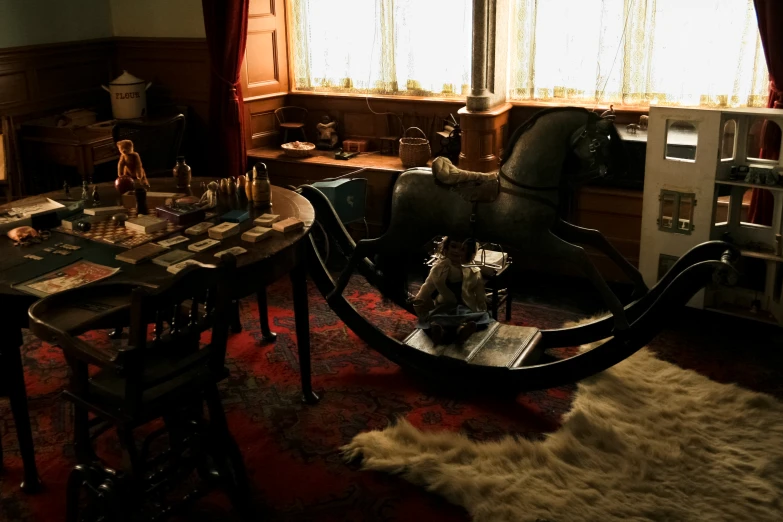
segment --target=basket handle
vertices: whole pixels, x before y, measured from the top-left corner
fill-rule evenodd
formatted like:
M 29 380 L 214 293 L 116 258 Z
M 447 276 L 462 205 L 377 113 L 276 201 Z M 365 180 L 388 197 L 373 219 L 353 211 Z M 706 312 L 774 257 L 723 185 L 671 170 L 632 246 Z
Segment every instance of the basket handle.
M 403 137 L 406 137 L 408 132 L 409 131 L 413 129 L 418 130 L 422 135 L 424 139 L 428 139 L 427 138 L 426 134 L 419 128 L 417 127 L 409 127 L 408 130 L 407 128 L 403 134 Z

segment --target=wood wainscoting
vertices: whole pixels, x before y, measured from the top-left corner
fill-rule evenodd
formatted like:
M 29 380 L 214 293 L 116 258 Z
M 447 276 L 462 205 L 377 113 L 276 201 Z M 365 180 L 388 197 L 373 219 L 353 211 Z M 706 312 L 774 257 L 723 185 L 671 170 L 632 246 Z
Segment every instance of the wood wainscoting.
M 0 115 L 16 116 L 17 121 L 41 115 L 53 110 L 88 106 L 103 102 L 108 106 L 110 98 L 104 93 L 102 97 L 100 85 L 110 81 L 112 72 L 113 48 L 112 39 L 95 40 L 0 49 Z

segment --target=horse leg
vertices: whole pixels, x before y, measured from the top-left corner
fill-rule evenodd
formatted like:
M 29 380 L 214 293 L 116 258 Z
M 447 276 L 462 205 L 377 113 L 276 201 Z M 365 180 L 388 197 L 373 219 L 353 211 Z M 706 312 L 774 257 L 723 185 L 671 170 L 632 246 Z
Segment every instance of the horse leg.
M 613 246 L 608 241 L 603 234 L 597 230 L 580 227 L 559 219 L 555 224 L 553 231 L 557 236 L 568 242 L 581 244 L 593 247 L 600 251 L 612 260 L 634 284 L 634 298 L 639 298 L 646 294 L 649 290 L 640 272 Z
M 592 262 L 583 248 L 567 242 L 550 231 L 543 237 L 540 246 L 542 252 L 574 263 L 578 266 L 599 292 L 604 302 L 608 307 L 613 316 L 616 330 L 619 331 L 628 330 L 629 324 L 622 304 L 614 293 L 609 287 Z

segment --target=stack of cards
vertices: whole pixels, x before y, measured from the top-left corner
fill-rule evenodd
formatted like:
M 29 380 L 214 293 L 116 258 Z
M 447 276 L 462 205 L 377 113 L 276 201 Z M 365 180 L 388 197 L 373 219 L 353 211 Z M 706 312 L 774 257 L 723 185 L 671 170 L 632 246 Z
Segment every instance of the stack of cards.
M 195 252 L 201 252 L 220 244 L 220 241 L 213 239 L 207 239 L 188 245 L 188 250 Z
M 137 247 L 133 248 L 115 256 L 115 259 L 132 264 L 137 264 L 156 256 L 162 252 L 166 251 L 167 248 L 152 243 L 148 243 Z
M 226 213 L 221 216 L 221 221 L 226 222 L 241 223 L 249 219 L 249 212 L 246 210 L 233 210 Z
M 173 274 L 176 274 L 189 266 L 193 265 L 197 265 L 202 267 L 211 268 L 216 268 L 216 266 L 211 264 L 203 263 L 192 259 L 188 259 L 172 265 L 167 267 L 167 271 Z
M 170 247 L 175 245 L 181 243 L 189 241 L 189 239 L 181 235 L 177 235 L 164 240 L 158 241 L 157 244 L 164 247 Z
M 218 225 L 209 228 L 208 233 L 210 238 L 217 239 L 224 239 L 231 236 L 238 234 L 240 227 L 238 223 L 225 222 Z
M 135 218 L 125 221 L 125 228 L 131 231 L 139 233 L 148 234 L 167 229 L 167 222 L 166 220 L 144 215 L 140 215 Z
M 256 243 L 268 238 L 272 235 L 273 230 L 270 228 L 258 226 L 244 232 L 241 237 L 242 240 L 247 242 Z
M 175 264 L 192 257 L 195 255 L 194 253 L 182 250 L 172 250 L 164 254 L 153 259 L 152 260 L 153 263 L 162 266 L 167 267 L 173 264 Z
M 286 233 L 302 229 L 304 227 L 304 223 L 300 220 L 296 218 L 291 217 L 284 220 L 276 222 L 272 226 L 273 229 L 279 232 Z
M 237 256 L 247 252 L 247 250 L 241 247 L 236 246 L 216 253 L 214 257 L 220 257 L 224 255 L 225 254 L 229 253 L 235 256 Z
M 269 228 L 276 222 L 280 220 L 280 216 L 272 214 L 265 213 L 260 216 L 253 221 L 255 225 Z
M 198 224 L 188 228 L 185 230 L 185 234 L 194 236 L 196 235 L 200 235 L 207 232 L 211 227 L 215 226 L 215 224 L 207 221 L 205 221 Z

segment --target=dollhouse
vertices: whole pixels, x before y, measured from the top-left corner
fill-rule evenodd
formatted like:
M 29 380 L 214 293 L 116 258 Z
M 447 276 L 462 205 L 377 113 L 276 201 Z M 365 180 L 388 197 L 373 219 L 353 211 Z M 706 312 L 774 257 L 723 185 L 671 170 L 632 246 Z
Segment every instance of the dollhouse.
M 780 178 L 782 161 L 760 158 L 762 128 L 765 124 L 783 126 L 783 111 L 768 109 L 712 109 L 652 107 L 649 114 L 641 235 L 640 270 L 648 285 L 654 285 L 678 258 L 692 247 L 704 241 L 722 239 L 738 246 L 741 251 L 739 284 L 730 288 L 714 285 L 702 290 L 689 302 L 689 306 L 783 324 L 781 234 L 783 230 L 783 185 Z M 763 213 L 758 210 L 759 200 L 764 202 Z

